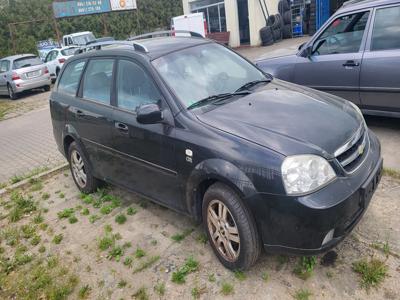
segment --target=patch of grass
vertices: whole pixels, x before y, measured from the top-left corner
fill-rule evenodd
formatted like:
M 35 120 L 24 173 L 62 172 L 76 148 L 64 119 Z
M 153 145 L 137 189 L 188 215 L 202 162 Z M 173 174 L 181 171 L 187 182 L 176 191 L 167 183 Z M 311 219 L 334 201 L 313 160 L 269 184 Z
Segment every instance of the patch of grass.
M 46 192 L 44 193 L 43 193 L 41 197 L 43 201 L 44 200 L 48 200 L 50 198 L 50 194 Z
M 36 233 L 36 226 L 30 225 L 31 224 L 26 224 L 21 226 L 21 230 L 23 238 L 28 239 L 29 239 L 35 235 Z
M 59 194 L 59 198 L 63 199 L 64 197 L 65 199 L 65 193 L 61 192 Z
M 125 280 L 120 280 L 117 285 L 118 287 L 118 288 L 122 289 L 122 288 L 126 287 L 127 283 Z
M 88 208 L 83 208 L 81 212 L 81 215 L 86 216 L 90 214 L 90 212 Z
M 69 217 L 68 220 L 70 224 L 74 224 L 78 222 L 78 220 L 76 216 L 74 215 L 73 215 Z
M 12 222 L 16 222 L 22 219 L 22 217 L 26 214 L 36 211 L 37 208 L 36 205 L 32 199 L 32 197 L 24 197 L 21 193 L 17 191 L 13 191 L 10 197 L 11 203 L 10 202 L 11 208 L 10 206 L 11 210 L 9 213 L 9 221 Z
M 189 274 L 198 270 L 199 264 L 193 257 L 188 257 L 190 258 L 187 258 L 184 265 L 175 272 L 173 272 L 172 277 L 172 282 L 179 284 L 182 284 L 186 282 L 186 276 Z
M 205 291 L 201 289 L 197 286 L 196 286 L 192 288 L 191 293 L 192 297 L 195 299 L 199 299 L 201 295 L 201 294 Z
M 398 258 L 400 258 L 395 254 L 391 252 L 389 242 L 387 241 L 384 243 L 376 242 L 372 244 L 371 243 L 371 247 L 384 253 L 386 256 L 387 258 L 390 255 L 392 255 Z
M 208 240 L 208 238 L 206 234 L 204 233 L 200 233 L 202 234 L 199 234 L 196 238 L 197 241 L 202 244 L 206 244 Z
M 261 275 L 261 277 L 266 283 L 269 279 L 269 274 L 267 272 L 263 272 Z
M 115 208 L 111 205 L 105 205 L 101 207 L 100 212 L 101 214 L 106 215 L 110 214 L 113 210 Z
M 138 247 L 135 252 L 135 257 L 137 258 L 141 258 L 145 256 L 146 254 L 146 252 L 142 249 Z
M 293 297 L 297 300 L 308 300 L 312 294 L 311 292 L 306 289 L 299 289 L 301 290 L 297 290 Z
M 113 237 L 108 235 L 101 238 L 98 243 L 98 246 L 100 250 L 104 251 L 108 249 L 112 246 L 113 246 L 115 241 Z
M 97 215 L 90 215 L 89 220 L 90 223 L 94 223 L 101 218 Z
M 106 224 L 104 227 L 104 231 L 107 233 L 111 233 L 113 230 L 111 225 L 110 224 Z
M 158 283 L 154 286 L 154 290 L 159 296 L 163 296 L 164 295 L 166 290 L 165 284 L 164 282 L 160 282 Z
M 43 181 L 41 179 L 35 178 L 30 178 L 29 181 L 29 183 L 31 186 L 30 190 L 33 192 L 38 191 L 42 189 L 43 189 Z
M 44 253 L 46 250 L 45 246 L 43 245 L 41 245 L 38 250 L 39 253 Z
M 176 234 L 172 236 L 171 235 L 171 239 L 175 241 L 176 242 L 181 242 L 183 240 L 189 235 L 193 232 L 193 229 L 187 229 L 181 233 Z
M 17 183 L 25 179 L 25 177 L 23 176 L 17 175 L 15 175 L 10 178 L 10 183 L 13 184 Z
M 44 231 L 48 228 L 48 224 L 44 223 L 42 223 L 39 225 L 39 229 L 43 231 Z
M 63 219 L 65 218 L 67 219 L 74 215 L 75 210 L 73 209 L 75 208 L 68 208 L 66 209 L 65 209 L 57 213 L 59 219 Z
M 245 280 L 247 276 L 246 275 L 243 271 L 239 270 L 235 270 L 234 273 L 235 278 L 239 280 L 239 281 L 243 281 Z
M 395 170 L 390 168 L 383 168 L 383 175 L 391 177 L 396 179 L 400 179 L 400 171 Z
M 107 258 L 111 260 L 114 259 L 118 262 L 119 262 L 121 258 L 124 254 L 124 249 L 120 246 L 116 246 L 114 245 L 109 252 L 107 256 Z
M 284 265 L 288 263 L 289 259 L 288 256 L 284 255 L 279 255 L 276 257 L 278 265 L 276 266 L 276 270 L 279 271 L 283 268 Z
M 94 199 L 92 195 L 88 194 L 81 193 L 80 196 L 80 197 L 85 204 L 92 204 L 94 201 Z
M 293 271 L 298 277 L 304 280 L 307 280 L 312 274 L 315 266 L 317 262 L 316 256 L 310 256 L 308 257 L 302 256 Z
M 36 224 L 40 224 L 43 223 L 44 219 L 42 215 L 41 214 L 40 212 L 39 214 L 38 214 L 33 218 L 33 222 Z
M 129 207 L 127 210 L 127 215 L 131 216 L 136 214 L 137 213 L 137 209 L 133 207 Z
M 223 282 L 221 286 L 221 293 L 226 296 L 231 295 L 234 293 L 234 286 L 231 284 L 227 282 Z
M 5 240 L 7 245 L 11 246 L 11 247 L 15 246 L 19 243 L 21 236 L 22 233 L 20 229 L 16 227 L 8 227 L 1 231 L 0 240 Z
M 212 273 L 213 274 L 209 274 L 208 277 L 208 281 L 211 282 L 215 282 L 216 280 L 216 278 L 214 274 Z
M 127 217 L 123 214 L 120 214 L 115 217 L 115 222 L 121 225 L 125 223 L 127 221 Z
M 361 287 L 365 288 L 368 292 L 371 287 L 377 288 L 383 281 L 387 275 L 388 268 L 383 261 L 376 259 L 372 259 L 368 261 L 364 259 L 357 262 L 353 263 L 353 270 L 361 276 Z
M 134 269 L 133 274 L 140 272 L 150 267 L 160 259 L 160 256 L 152 256 L 145 261 L 141 263 L 138 267 Z
M 129 256 L 125 258 L 123 262 L 124 265 L 128 267 L 131 267 L 133 262 L 133 258 Z
M 31 245 L 35 246 L 39 244 L 41 240 L 41 237 L 39 235 L 35 235 L 31 240 Z
M 63 239 L 63 235 L 61 234 L 57 234 L 59 235 L 55 235 L 52 241 L 53 241 L 54 244 L 60 244 Z
M 131 247 L 132 247 L 132 246 L 131 242 L 125 242 L 122 247 L 125 249 L 127 249 Z
M 142 287 L 138 289 L 132 296 L 134 298 L 140 300 L 148 300 L 149 298 L 148 293 L 147 295 L 147 291 L 145 287 Z
M 86 285 L 82 286 L 79 290 L 78 295 L 79 299 L 86 299 L 88 298 L 91 291 L 91 289 L 89 285 Z

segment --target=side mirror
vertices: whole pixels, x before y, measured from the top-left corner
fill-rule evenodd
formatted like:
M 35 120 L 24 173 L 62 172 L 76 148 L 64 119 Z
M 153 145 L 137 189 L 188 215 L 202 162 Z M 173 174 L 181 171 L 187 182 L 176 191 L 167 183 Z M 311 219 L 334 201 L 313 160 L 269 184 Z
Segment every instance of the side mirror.
M 310 45 L 308 46 L 304 49 L 302 51 L 300 55 L 305 58 L 310 58 L 312 56 L 313 52 L 313 45 Z
M 304 44 L 303 42 L 300 46 L 299 44 L 298 51 L 300 51 L 306 43 L 305 41 Z
M 163 114 L 161 110 L 157 104 L 147 104 L 139 107 L 137 111 L 137 121 L 142 124 L 154 124 L 159 123 L 164 120 L 163 115 Z

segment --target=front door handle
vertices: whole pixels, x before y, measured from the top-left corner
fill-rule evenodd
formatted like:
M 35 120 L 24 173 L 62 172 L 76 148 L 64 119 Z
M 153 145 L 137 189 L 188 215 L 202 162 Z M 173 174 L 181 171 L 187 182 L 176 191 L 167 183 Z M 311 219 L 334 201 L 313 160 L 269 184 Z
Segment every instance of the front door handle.
M 360 63 L 353 60 L 349 60 L 343 64 L 343 67 L 357 67 L 361 64 Z
M 116 128 L 121 131 L 124 132 L 128 132 L 129 130 L 129 129 L 128 125 L 124 124 L 125 123 L 115 122 L 115 128 Z

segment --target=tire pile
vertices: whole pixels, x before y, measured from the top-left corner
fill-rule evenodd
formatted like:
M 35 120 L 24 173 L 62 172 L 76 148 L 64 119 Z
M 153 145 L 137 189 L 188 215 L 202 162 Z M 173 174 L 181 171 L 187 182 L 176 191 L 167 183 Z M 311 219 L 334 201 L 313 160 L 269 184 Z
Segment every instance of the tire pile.
M 268 46 L 273 44 L 283 39 L 290 38 L 292 37 L 291 11 L 290 8 L 290 0 L 280 0 L 278 7 L 279 14 L 272 15 L 268 16 L 267 25 L 260 30 L 260 35 L 262 43 L 262 46 Z

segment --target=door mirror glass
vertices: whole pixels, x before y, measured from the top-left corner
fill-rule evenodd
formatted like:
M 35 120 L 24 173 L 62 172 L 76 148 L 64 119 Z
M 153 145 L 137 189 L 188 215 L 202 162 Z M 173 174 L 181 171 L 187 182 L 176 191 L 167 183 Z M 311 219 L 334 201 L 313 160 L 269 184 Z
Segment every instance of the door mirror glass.
M 163 114 L 161 110 L 157 104 L 144 104 L 146 105 L 141 105 L 137 110 L 137 121 L 142 124 L 154 124 L 159 123 L 164 120 L 163 119 Z
M 306 43 L 305 41 L 304 44 L 303 42 L 300 46 L 299 44 L 298 50 L 300 51 Z

